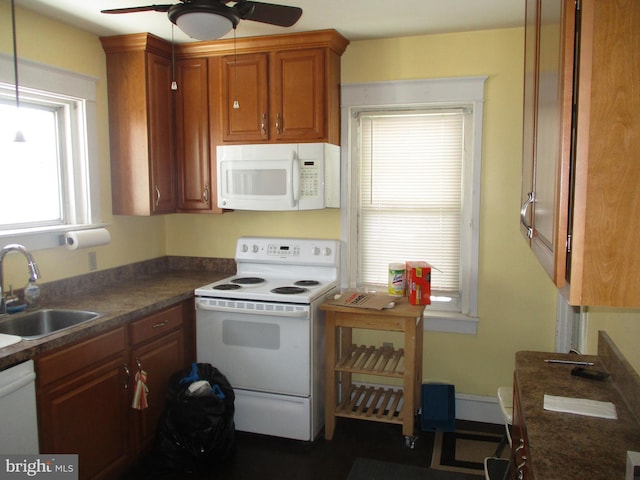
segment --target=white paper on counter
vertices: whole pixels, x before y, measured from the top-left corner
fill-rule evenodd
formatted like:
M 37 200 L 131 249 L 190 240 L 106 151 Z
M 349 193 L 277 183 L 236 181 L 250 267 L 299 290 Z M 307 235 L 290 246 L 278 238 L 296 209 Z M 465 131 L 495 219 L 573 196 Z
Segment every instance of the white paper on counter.
M 605 402 L 586 399 L 564 397 L 548 395 L 544 394 L 544 409 L 547 410 L 565 413 L 570 413 L 582 415 L 610 419 L 618 419 L 615 405 L 610 402 Z

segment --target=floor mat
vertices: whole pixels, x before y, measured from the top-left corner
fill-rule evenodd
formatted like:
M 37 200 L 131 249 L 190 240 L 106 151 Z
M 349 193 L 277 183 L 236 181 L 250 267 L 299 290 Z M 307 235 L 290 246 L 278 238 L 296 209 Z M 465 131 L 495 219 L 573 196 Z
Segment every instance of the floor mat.
M 468 480 L 475 479 L 475 476 L 457 472 L 447 471 L 440 471 L 427 468 L 364 458 L 357 458 L 352 467 L 347 480 L 396 480 L 400 479 L 405 480 Z
M 503 436 L 498 434 L 465 430 L 458 430 L 454 432 L 436 432 L 432 457 L 431 468 L 440 470 L 457 472 L 484 476 L 484 458 L 493 456 Z M 510 452 L 509 446 L 507 444 L 502 453 L 501 458 L 509 458 Z

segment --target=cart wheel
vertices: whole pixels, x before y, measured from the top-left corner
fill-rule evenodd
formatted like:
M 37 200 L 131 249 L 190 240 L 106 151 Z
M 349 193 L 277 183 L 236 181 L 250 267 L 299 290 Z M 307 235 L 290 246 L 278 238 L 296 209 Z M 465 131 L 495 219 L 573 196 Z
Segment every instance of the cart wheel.
M 411 449 L 414 449 L 416 440 L 417 440 L 417 436 L 407 436 L 409 435 L 405 436 L 405 446 Z

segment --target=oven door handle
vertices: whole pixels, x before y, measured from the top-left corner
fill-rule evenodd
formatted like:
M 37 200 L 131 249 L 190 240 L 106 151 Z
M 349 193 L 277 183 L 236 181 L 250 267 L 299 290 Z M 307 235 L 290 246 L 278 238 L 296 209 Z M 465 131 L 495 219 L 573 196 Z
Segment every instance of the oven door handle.
M 196 308 L 208 311 L 224 312 L 243 313 L 248 313 L 252 315 L 276 316 L 280 317 L 305 318 L 310 314 L 308 312 L 303 310 L 289 311 L 273 311 L 249 309 L 232 307 L 216 306 L 209 305 L 203 302 L 196 301 Z

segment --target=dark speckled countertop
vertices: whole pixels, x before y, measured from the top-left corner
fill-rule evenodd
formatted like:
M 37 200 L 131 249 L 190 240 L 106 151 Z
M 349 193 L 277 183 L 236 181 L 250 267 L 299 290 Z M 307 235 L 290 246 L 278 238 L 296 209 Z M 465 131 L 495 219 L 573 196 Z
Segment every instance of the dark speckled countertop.
M 526 440 L 529 447 L 529 457 L 527 461 L 534 479 L 539 480 L 570 479 L 609 480 L 618 479 L 625 480 L 626 450 L 640 451 L 640 426 L 633 399 L 628 395 L 636 395 L 638 385 L 630 385 L 626 373 L 631 374 L 633 384 L 637 379 L 635 372 L 615 373 L 606 381 L 591 380 L 570 375 L 574 365 L 544 363 L 544 359 L 566 359 L 595 362 L 594 369 L 611 372 L 616 369 L 606 354 L 602 353 L 599 345 L 599 356 L 592 356 L 525 351 L 517 353 L 515 374 L 525 427 Z M 615 403 L 618 419 L 612 420 L 543 410 L 544 394 L 575 398 L 582 398 Z M 609 342 L 608 337 L 604 338 L 601 331 L 599 342 Z
M 193 297 L 194 289 L 235 273 L 235 262 L 224 259 L 200 259 L 176 257 L 163 258 L 101 272 L 92 273 L 71 279 L 41 285 L 41 308 L 57 308 L 91 310 L 103 314 L 99 318 L 38 340 L 23 340 L 13 345 L 0 349 L 0 370 L 61 346 L 77 341 L 148 315 Z

